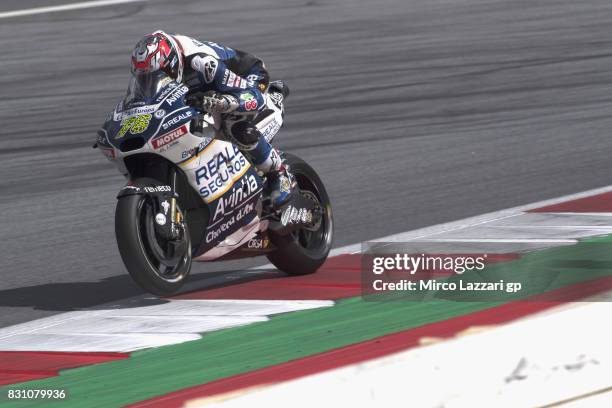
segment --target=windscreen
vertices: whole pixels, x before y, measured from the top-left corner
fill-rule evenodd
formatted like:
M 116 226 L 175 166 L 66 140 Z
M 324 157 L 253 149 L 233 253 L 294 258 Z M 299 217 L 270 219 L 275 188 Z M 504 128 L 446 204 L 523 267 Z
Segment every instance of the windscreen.
M 171 78 L 161 71 L 150 73 L 134 74 L 131 79 L 128 88 L 127 95 L 125 101 L 127 105 L 133 104 L 137 102 L 145 102 L 145 104 L 149 104 L 160 91 L 172 81 Z

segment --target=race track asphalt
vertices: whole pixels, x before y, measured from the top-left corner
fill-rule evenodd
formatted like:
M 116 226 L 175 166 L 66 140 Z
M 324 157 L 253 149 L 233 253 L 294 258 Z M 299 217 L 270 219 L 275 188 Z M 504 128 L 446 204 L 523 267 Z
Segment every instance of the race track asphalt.
M 610 184 L 612 179 L 612 137 L 612 54 L 609 35 L 612 24 L 612 3 L 608 0 L 520 0 L 316 0 L 186 1 L 155 1 L 0 20 L 0 195 L 2 270 L 0 278 L 0 327 L 55 313 L 114 301 L 142 293 L 126 274 L 116 249 L 113 227 L 115 194 L 122 183 L 121 175 L 92 147 L 95 132 L 127 86 L 130 49 L 142 34 L 159 28 L 227 44 L 262 56 L 275 77 L 285 79 L 293 91 L 287 103 L 286 126 L 276 141 L 280 147 L 303 157 L 319 171 L 331 195 L 337 224 L 336 247 L 411 229 Z M 254 261 L 228 265 L 195 265 L 192 286 L 204 281 L 211 268 L 232 269 L 253 265 Z M 40 6 L 43 1 L 6 1 L 0 11 Z

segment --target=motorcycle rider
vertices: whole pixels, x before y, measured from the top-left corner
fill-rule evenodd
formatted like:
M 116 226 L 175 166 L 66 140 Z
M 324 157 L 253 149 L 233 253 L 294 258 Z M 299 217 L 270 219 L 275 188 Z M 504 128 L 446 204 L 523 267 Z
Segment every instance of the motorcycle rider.
M 205 93 L 201 100 L 204 110 L 221 117 L 223 131 L 260 172 L 266 175 L 271 191 L 270 197 L 274 208 L 278 208 L 289 201 L 292 191 L 293 178 L 283 163 L 278 151 L 270 145 L 255 126 L 255 118 L 265 107 L 265 100 L 263 94 L 270 86 L 268 73 L 262 60 L 251 54 L 224 46 L 213 42 L 202 42 L 186 36 L 157 31 L 144 36 L 134 47 L 131 58 L 132 75 L 147 75 L 161 71 L 180 83 L 189 87 L 190 93 L 199 92 Z

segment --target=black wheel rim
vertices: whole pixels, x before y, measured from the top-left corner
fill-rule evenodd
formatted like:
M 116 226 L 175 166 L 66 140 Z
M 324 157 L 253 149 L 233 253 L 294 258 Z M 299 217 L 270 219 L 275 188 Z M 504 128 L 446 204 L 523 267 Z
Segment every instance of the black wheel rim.
M 137 226 L 139 239 L 141 248 L 149 264 L 158 277 L 169 283 L 174 283 L 180 281 L 185 278 L 189 271 L 189 265 L 191 261 L 191 250 L 188 236 L 184 223 L 180 224 L 181 232 L 181 238 L 177 241 L 169 241 L 159 235 L 156 231 L 154 224 L 155 212 L 152 198 L 148 196 L 143 196 L 138 204 L 137 219 Z

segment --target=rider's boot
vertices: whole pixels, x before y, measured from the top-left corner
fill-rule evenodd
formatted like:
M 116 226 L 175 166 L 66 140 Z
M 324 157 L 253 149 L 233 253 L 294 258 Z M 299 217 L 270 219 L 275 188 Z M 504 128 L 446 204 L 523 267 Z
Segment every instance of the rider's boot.
M 293 175 L 288 170 L 282 160 L 279 167 L 270 171 L 267 176 L 271 192 L 270 195 L 272 207 L 276 209 L 280 208 L 288 202 L 290 201 L 292 194 L 294 190 L 295 182 Z M 274 153 L 278 155 L 275 149 L 273 149 Z
M 296 183 L 293 175 L 289 172 L 278 151 L 274 148 L 262 137 L 261 137 L 256 147 L 249 152 L 255 166 L 261 172 L 267 177 L 270 190 L 270 195 L 272 207 L 276 209 L 280 208 L 290 200 Z

